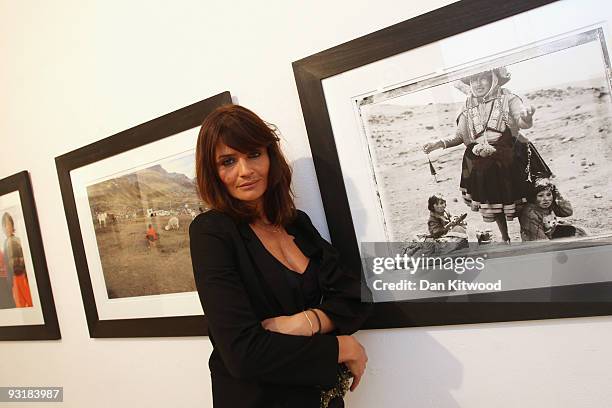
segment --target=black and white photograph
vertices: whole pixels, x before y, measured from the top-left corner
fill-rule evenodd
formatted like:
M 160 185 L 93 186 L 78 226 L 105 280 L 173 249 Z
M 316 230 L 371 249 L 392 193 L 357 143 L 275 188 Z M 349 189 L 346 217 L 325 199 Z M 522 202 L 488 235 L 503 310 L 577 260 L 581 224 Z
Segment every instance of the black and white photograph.
M 483 63 L 422 80 L 366 97 L 359 101 L 360 115 L 372 163 L 372 170 L 389 241 L 425 240 L 511 243 L 544 240 L 611 236 L 612 222 L 606 213 L 612 201 L 610 195 L 612 142 L 609 137 L 612 114 L 608 73 L 610 66 L 603 29 L 595 28 L 556 40 L 535 45 Z

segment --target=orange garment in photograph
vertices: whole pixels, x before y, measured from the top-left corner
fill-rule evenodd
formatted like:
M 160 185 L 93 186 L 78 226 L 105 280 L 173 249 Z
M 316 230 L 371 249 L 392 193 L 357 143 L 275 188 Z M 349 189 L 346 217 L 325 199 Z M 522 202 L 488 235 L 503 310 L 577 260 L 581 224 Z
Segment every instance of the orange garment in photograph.
M 146 237 L 150 240 L 148 241 L 156 241 L 158 238 L 158 236 L 154 228 L 151 226 L 147 231 Z
M 14 276 L 13 279 L 13 295 L 16 307 L 18 308 L 27 307 L 33 307 L 27 276 L 24 272 L 23 274 Z

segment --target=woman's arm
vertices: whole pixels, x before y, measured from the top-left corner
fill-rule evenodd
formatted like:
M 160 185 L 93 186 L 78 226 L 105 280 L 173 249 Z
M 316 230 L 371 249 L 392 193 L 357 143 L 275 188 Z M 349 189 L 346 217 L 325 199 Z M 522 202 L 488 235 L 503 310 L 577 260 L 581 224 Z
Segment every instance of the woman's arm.
M 469 133 L 466 115 L 464 112 L 461 112 L 457 119 L 457 127 L 454 136 L 442 140 L 445 149 L 451 147 L 457 146 L 463 143 L 466 137 Z
M 334 331 L 335 326 L 332 320 L 328 317 L 326 313 L 318 309 L 310 309 L 288 316 L 279 316 L 266 319 L 261 322 L 264 329 L 286 334 L 300 336 L 312 336 L 316 334 L 326 334 Z
M 423 147 L 423 151 L 427 154 L 435 150 L 440 149 L 444 149 L 452 147 L 459 145 L 464 142 L 464 135 L 467 129 L 467 123 L 465 119 L 465 115 L 461 114 L 458 120 L 458 125 L 454 136 L 438 140 L 438 141 L 426 143 Z
M 531 105 L 524 105 L 522 99 L 516 95 L 509 95 L 508 105 L 509 109 L 509 113 L 513 120 L 517 125 L 520 129 L 530 129 L 533 125 L 533 116 L 535 112 L 535 108 Z
M 218 220 L 217 214 L 206 214 L 198 217 L 190 226 L 190 242 L 195 281 L 211 335 L 223 361 L 232 376 L 239 378 L 282 384 L 311 385 L 330 387 L 334 385 L 336 380 L 339 346 L 337 338 L 333 336 L 317 336 L 309 337 L 288 335 L 265 330 L 254 312 L 236 265 L 236 256 L 232 240 L 225 231 L 228 227 Z

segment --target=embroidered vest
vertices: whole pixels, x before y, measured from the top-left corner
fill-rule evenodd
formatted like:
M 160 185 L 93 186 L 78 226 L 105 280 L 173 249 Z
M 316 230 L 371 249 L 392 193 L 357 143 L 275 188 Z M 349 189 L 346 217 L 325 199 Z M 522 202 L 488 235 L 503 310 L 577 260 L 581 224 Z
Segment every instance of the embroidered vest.
M 502 89 L 497 91 L 497 95 L 491 99 L 478 103 L 474 97 L 468 98 L 463 112 L 467 119 L 467 126 L 470 132 L 472 139 L 474 139 L 481 135 L 486 129 L 502 133 L 508 125 L 508 119 L 509 109 L 508 98 L 509 94 L 507 90 Z M 489 115 L 485 112 L 489 117 L 482 117 L 479 106 L 489 101 L 492 101 L 492 107 Z

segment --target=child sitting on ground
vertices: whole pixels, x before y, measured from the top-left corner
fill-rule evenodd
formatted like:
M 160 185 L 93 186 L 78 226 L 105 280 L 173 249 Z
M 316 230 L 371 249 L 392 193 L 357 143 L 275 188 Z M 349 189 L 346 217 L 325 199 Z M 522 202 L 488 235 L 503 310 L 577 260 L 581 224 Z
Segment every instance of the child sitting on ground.
M 529 241 L 555 239 L 569 237 L 586 236 L 585 231 L 566 222 L 557 219 L 557 217 L 569 217 L 574 213 L 570 202 L 562 197 L 555 185 L 547 178 L 540 178 L 534 182 L 530 196 L 529 201 L 522 210 L 519 217 L 521 228 L 521 235 L 522 241 Z
M 430 212 L 430 215 L 427 223 L 430 236 L 437 239 L 445 236 L 461 238 L 467 238 L 466 227 L 464 220 L 467 214 L 465 214 L 459 217 L 453 217 L 446 209 L 446 200 L 439 194 L 433 194 L 428 201 L 428 208 Z

